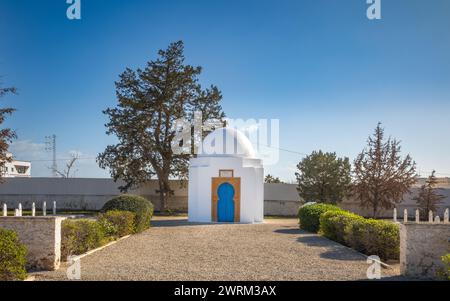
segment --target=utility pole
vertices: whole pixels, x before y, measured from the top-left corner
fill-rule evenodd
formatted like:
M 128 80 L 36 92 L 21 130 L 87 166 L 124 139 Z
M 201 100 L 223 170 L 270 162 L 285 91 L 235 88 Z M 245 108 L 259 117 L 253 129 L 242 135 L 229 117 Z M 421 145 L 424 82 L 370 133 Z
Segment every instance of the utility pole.
M 56 135 L 51 135 L 53 136 L 46 136 L 45 139 L 46 139 L 45 143 L 46 147 L 45 150 L 49 152 L 52 152 L 52 164 L 51 168 L 53 175 L 53 177 L 58 177 L 57 169 L 56 156 Z

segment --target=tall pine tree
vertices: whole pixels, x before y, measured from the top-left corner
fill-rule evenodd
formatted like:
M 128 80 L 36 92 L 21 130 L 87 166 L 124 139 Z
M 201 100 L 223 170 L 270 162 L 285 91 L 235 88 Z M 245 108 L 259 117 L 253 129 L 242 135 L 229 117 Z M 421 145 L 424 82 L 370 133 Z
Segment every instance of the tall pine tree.
M 438 181 L 435 175 L 435 171 L 433 171 L 426 181 L 424 185 L 422 185 L 417 195 L 414 199 L 419 207 L 421 219 L 427 219 L 430 211 L 435 212 L 437 206 L 442 200 L 446 198 L 445 196 L 438 194 L 436 187 L 438 183 Z
M 158 59 L 148 62 L 147 66 L 143 69 L 132 70 L 128 68 L 120 75 L 120 79 L 116 84 L 117 106 L 103 111 L 110 118 L 106 126 L 108 135 L 115 135 L 119 142 L 114 145 L 109 145 L 103 153 L 99 154 L 97 161 L 102 168 L 109 168 L 112 176 L 115 180 L 121 179 L 126 183 L 121 189 L 125 191 L 156 176 L 159 182 L 160 210 L 166 210 L 169 197 L 173 194 L 169 179 L 173 177 L 185 177 L 187 172 L 189 154 L 178 154 L 173 152 L 172 145 L 178 143 L 176 140 L 175 121 L 182 118 L 192 121 L 195 111 L 202 111 L 203 122 L 209 119 L 217 119 L 221 120 L 225 117 L 220 104 L 222 97 L 218 88 L 214 86 L 204 90 L 198 82 L 198 77 L 201 73 L 201 67 L 193 67 L 184 63 L 184 46 L 182 40 L 169 45 L 166 50 L 160 50 Z
M 384 136 L 384 130 L 379 122 L 374 133 L 368 140 L 368 146 L 359 154 L 354 162 L 354 181 L 353 186 L 355 195 L 364 207 L 371 208 L 373 217 L 377 217 L 380 209 L 391 209 L 398 203 L 402 201 L 404 194 L 410 191 L 411 186 L 416 182 L 416 164 L 408 154 L 405 158 L 400 157 L 401 149 L 400 142 L 394 139 L 389 138 L 385 141 Z

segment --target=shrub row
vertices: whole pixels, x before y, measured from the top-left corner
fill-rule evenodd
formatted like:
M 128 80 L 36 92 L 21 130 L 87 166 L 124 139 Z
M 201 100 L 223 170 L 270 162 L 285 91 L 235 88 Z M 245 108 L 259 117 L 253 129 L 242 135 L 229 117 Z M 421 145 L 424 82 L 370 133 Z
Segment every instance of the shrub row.
M 0 281 L 17 281 L 25 279 L 27 275 L 26 268 L 26 259 L 27 251 L 25 247 L 19 241 L 17 234 L 13 231 L 0 228 Z
M 111 241 L 124 236 L 144 231 L 150 227 L 150 223 L 153 213 L 153 206 L 151 202 L 142 197 L 129 195 L 123 195 L 112 199 L 105 204 L 96 220 L 85 219 L 71 220 L 64 220 L 62 227 L 62 245 L 61 252 L 64 260 L 70 255 L 79 255 L 91 250 L 99 247 Z
M 399 248 L 400 244 L 399 237 L 399 226 L 393 223 L 386 221 L 371 219 L 366 219 L 358 215 L 342 210 L 338 211 L 330 211 L 321 215 L 320 220 L 320 234 L 330 239 L 350 247 L 367 255 L 376 255 L 385 261 L 390 259 L 399 260 Z
M 101 212 L 105 213 L 112 210 L 127 211 L 132 213 L 135 215 L 134 224 L 134 231 L 137 233 L 141 232 L 149 228 L 151 219 L 153 215 L 154 208 L 152 203 L 148 200 L 144 198 L 139 196 L 129 195 L 123 195 L 114 198 L 106 203 L 102 209 Z
M 337 211 L 342 210 L 338 207 L 333 205 L 325 204 L 314 204 L 312 205 L 307 205 L 300 208 L 298 213 L 300 228 L 307 231 L 315 233 L 319 232 L 320 224 L 320 216 L 324 213 L 330 211 Z
M 438 275 L 439 279 L 450 281 L 450 254 L 447 254 L 441 258 L 443 264 L 443 268 L 438 271 Z
M 350 247 L 360 252 L 370 255 L 376 255 L 384 260 L 393 259 L 397 260 L 399 257 L 399 228 L 396 224 L 386 221 L 371 219 L 366 219 L 363 217 L 344 210 L 334 205 L 322 204 L 315 204 L 305 206 L 300 208 L 298 213 L 300 228 L 313 233 L 318 233 L 330 239 Z

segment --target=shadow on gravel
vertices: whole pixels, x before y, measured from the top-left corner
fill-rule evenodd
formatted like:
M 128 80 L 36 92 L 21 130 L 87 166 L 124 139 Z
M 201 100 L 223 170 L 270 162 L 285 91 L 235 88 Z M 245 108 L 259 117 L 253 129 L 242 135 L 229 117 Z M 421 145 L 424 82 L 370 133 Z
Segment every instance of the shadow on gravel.
M 314 235 L 310 235 L 306 236 L 298 237 L 297 241 L 300 243 L 305 244 L 310 247 L 317 247 L 326 248 L 327 250 L 319 255 L 321 258 L 346 261 L 365 260 L 366 258 L 361 254 L 355 251 L 337 243 L 322 237 Z

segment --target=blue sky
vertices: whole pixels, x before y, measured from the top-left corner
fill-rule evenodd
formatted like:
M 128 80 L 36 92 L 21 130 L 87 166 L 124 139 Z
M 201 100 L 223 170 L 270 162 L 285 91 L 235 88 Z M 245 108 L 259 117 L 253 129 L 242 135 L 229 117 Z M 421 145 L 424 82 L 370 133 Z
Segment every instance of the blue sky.
M 0 0 L 0 72 L 3 84 L 16 86 L 21 94 L 2 99 L 2 105 L 12 105 L 18 110 L 6 124 L 17 130 L 19 139 L 11 148 L 18 159 L 33 161 L 33 176 L 48 176 L 51 155 L 43 149 L 44 136 L 57 134 L 59 166 L 63 165 L 71 150 L 81 152 L 84 159 L 78 165 L 77 177 L 104 177 L 109 175 L 97 167 L 93 158 L 115 139 L 105 135 L 103 109 L 116 104 L 114 82 L 125 67 L 138 68 L 155 57 L 158 50 L 179 39 L 185 42 L 187 62 L 205 68 L 200 80 L 206 85 L 214 83 L 224 94 L 223 107 L 228 117 L 235 118 L 276 118 L 280 120 L 280 147 L 305 154 L 317 149 L 333 151 L 353 159 L 364 146 L 367 138 L 379 121 L 383 122 L 387 133 L 403 141 L 403 151 L 411 153 L 423 175 L 435 168 L 441 176 L 450 176 L 450 83 L 450 2 L 446 0 L 410 0 L 382 1 L 382 20 L 371 21 L 366 18 L 366 0 L 239 0 L 168 0 L 162 1 L 134 0 L 82 0 L 82 20 L 72 22 L 66 18 L 66 0 Z M 288 180 L 294 180 L 295 166 L 301 158 L 300 154 L 281 152 L 279 164 L 268 168 L 269 172 Z

